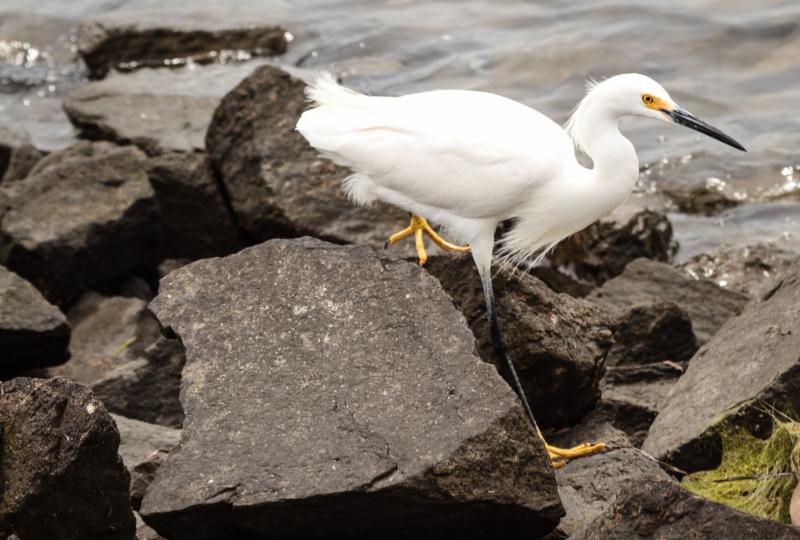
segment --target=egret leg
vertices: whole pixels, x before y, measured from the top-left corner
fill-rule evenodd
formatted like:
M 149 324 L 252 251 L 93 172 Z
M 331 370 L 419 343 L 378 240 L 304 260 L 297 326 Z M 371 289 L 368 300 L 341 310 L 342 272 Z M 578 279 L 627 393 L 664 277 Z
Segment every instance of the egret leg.
M 603 443 L 585 443 L 568 449 L 558 448 L 547 443 L 535 419 L 513 363 L 508 354 L 507 347 L 500 328 L 496 310 L 490 268 L 482 269 L 480 263 L 478 267 L 480 273 L 486 301 L 487 313 L 490 325 L 491 342 L 501 359 L 501 373 L 508 375 L 512 382 L 514 389 L 522 403 L 526 415 L 539 436 L 543 441 L 554 468 L 561 468 L 571 459 L 605 450 L 607 446 Z
M 390 236 L 386 242 L 385 247 L 392 245 L 412 235 L 415 237 L 416 248 L 420 264 L 423 265 L 427 262 L 427 256 L 424 244 L 423 235 L 426 235 L 443 250 L 464 253 L 471 251 L 469 246 L 459 246 L 446 241 L 432 228 L 426 219 L 412 214 L 410 223 L 408 227 Z

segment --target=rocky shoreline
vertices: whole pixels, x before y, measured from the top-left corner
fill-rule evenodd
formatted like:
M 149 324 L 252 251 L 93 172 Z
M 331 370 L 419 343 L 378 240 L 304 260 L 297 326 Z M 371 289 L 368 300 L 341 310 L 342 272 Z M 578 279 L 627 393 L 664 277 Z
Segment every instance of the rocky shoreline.
M 736 425 L 766 437 L 772 424 L 760 405 L 798 411 L 800 390 L 800 262 L 796 255 L 765 244 L 705 254 L 678 266 L 670 220 L 638 197 L 559 247 L 545 266 L 495 277 L 500 320 L 535 413 L 550 440 L 564 446 L 601 439 L 610 450 L 554 469 L 513 393 L 496 370 L 476 271 L 469 256 L 434 255 L 424 268 L 414 263 L 410 245 L 382 250 L 383 240 L 408 219 L 396 208 L 355 208 L 338 189 L 348 171 L 318 157 L 293 127 L 305 105 L 303 73 L 264 59 L 222 63 L 217 50 L 239 51 L 238 58 L 279 55 L 288 47 L 286 31 L 274 25 L 226 25 L 200 18 L 188 26 L 164 19 L 84 21 L 77 47 L 94 79 L 65 98 L 64 108 L 82 140 L 50 154 L 13 135 L 0 139 L 0 534 L 5 538 L 223 540 L 235 538 L 525 536 L 531 538 L 800 538 L 800 530 L 699 498 L 679 486 L 680 475 L 719 464 L 721 427 Z

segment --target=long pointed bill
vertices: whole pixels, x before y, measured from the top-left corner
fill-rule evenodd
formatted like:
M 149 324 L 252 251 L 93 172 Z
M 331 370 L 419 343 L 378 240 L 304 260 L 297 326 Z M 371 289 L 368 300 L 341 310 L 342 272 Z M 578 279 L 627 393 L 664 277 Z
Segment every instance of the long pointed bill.
M 720 141 L 739 150 L 746 152 L 746 149 L 738 142 L 731 137 L 696 117 L 682 108 L 677 107 L 672 110 L 661 109 L 677 124 L 688 127 Z

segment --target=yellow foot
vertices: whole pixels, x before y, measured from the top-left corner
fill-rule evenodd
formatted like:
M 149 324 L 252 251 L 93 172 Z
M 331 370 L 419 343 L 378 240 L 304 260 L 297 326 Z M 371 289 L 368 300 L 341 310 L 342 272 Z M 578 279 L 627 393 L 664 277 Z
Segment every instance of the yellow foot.
M 545 442 L 545 447 L 551 459 L 554 468 L 561 468 L 571 459 L 577 458 L 583 456 L 606 450 L 607 446 L 603 443 L 585 443 L 568 449 L 564 449 L 552 446 Z
M 430 225 L 426 219 L 412 214 L 410 225 L 406 228 L 390 236 L 386 243 L 385 247 L 392 245 L 405 238 L 414 235 L 420 264 L 423 265 L 427 262 L 427 256 L 423 239 L 423 234 L 427 235 L 435 243 L 442 249 L 446 251 L 454 251 L 464 253 L 471 251 L 469 246 L 459 246 L 448 242 L 441 237 Z

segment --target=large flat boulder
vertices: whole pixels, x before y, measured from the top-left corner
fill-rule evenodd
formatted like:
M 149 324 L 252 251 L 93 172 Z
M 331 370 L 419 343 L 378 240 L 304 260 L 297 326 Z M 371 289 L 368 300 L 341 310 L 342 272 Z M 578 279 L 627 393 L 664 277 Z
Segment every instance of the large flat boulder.
M 637 305 L 651 303 L 656 300 L 672 302 L 685 311 L 689 316 L 698 345 L 706 343 L 728 319 L 739 313 L 747 302 L 747 297 L 740 293 L 724 289 L 706 279 L 694 279 L 670 265 L 642 258 L 629 263 L 623 273 L 617 277 L 608 281 L 587 296 L 588 299 L 613 312 L 618 312 L 629 309 Z
M 499 320 L 508 348 L 537 420 L 544 426 L 575 424 L 596 404 L 600 397 L 599 383 L 602 376 L 606 356 L 612 343 L 611 322 L 604 313 L 590 302 L 554 292 L 537 278 L 526 274 L 515 275 L 501 270 L 493 278 Z M 464 314 L 476 338 L 481 357 L 503 369 L 502 362 L 492 347 L 481 281 L 471 256 L 432 256 L 425 268 L 438 278 L 458 309 Z
M 165 9 L 139 10 L 128 9 L 111 11 L 83 22 L 78 29 L 77 42 L 78 52 L 86 63 L 92 78 L 103 78 L 110 69 L 130 70 L 145 67 L 167 67 L 188 62 L 203 63 L 225 59 L 225 51 L 236 53 L 234 57 L 271 56 L 285 53 L 288 44 L 285 30 L 274 24 L 260 21 L 251 14 L 228 9 L 220 5 L 217 9 L 209 5 L 204 8 L 192 10 L 191 17 L 181 11 Z
M 63 378 L 43 379 L 18 378 L 0 384 L 0 414 L 2 489 L 0 493 L 0 533 L 4 538 L 13 533 L 26 540 L 42 540 L 56 538 L 67 540 L 133 540 L 135 524 L 129 501 L 129 475 L 117 453 L 120 439 L 114 422 L 103 406 L 87 388 Z
M 615 501 L 603 514 L 592 522 L 583 530 L 572 536 L 570 540 L 629 540 L 633 539 L 650 540 L 682 539 L 703 540 L 752 540 L 756 539 L 787 540 L 800 539 L 800 530 L 792 526 L 742 513 L 727 506 L 709 501 L 693 495 L 673 481 L 658 477 L 642 476 L 631 480 L 623 484 Z
M 336 242 L 358 243 L 381 246 L 389 235 L 408 224 L 408 214 L 394 207 L 361 208 L 351 203 L 341 189 L 341 181 L 352 172 L 320 157 L 316 151 L 295 128 L 299 116 L 308 106 L 304 93 L 305 82 L 274 66 L 261 66 L 225 96 L 215 112 L 208 131 L 206 147 L 215 169 L 224 185 L 241 230 L 252 240 L 259 241 L 280 236 L 295 236 L 308 235 Z M 405 242 L 394 249 L 397 253 L 411 253 L 412 242 Z
M 86 154 L 77 156 L 72 148 L 65 151 L 69 157 L 57 162 L 58 156 L 50 156 L 49 164 L 42 164 L 40 171 L 21 181 L 2 186 L 4 203 L 8 209 L 0 217 L 0 256 L 8 268 L 29 280 L 53 303 L 65 304 L 75 299 L 85 290 L 111 284 L 140 268 L 147 268 L 157 262 L 160 234 L 159 217 L 153 191 L 147 178 L 145 154 L 133 147 L 117 147 L 105 143 L 85 144 Z
M 57 307 L 47 302 L 32 284 L 0 265 L 0 373 L 5 373 L 9 370 L 56 365 L 69 359 L 68 345 L 70 338 L 70 328 L 64 315 Z
M 716 467 L 719 461 L 721 448 L 717 430 L 729 421 L 742 422 L 756 434 L 763 433 L 771 424 L 765 410 L 774 407 L 778 410 L 800 411 L 800 353 L 800 264 L 795 264 L 770 290 L 748 304 L 742 314 L 729 320 L 707 345 L 701 348 L 690 362 L 688 369 L 673 388 L 665 405 L 651 427 L 642 449 L 689 471 Z
M 256 63 L 198 66 L 169 70 L 146 68 L 133 73 L 115 73 L 100 81 L 95 81 L 78 88 L 64 98 L 64 109 L 72 122 L 85 137 L 115 141 L 122 144 L 134 144 L 151 155 L 172 151 L 185 152 L 204 150 L 206 132 L 213 113 L 223 96 L 254 70 Z
M 221 259 L 204 259 L 174 271 L 162 280 L 160 294 L 149 306 L 166 330 L 175 333 L 187 348 L 181 399 L 186 415 L 181 443 L 161 466 L 142 503 L 141 514 L 147 523 L 166 538 L 214 539 L 271 536 L 359 537 L 433 535 L 441 537 L 510 534 L 543 535 L 554 527 L 562 513 L 550 462 L 514 394 L 492 367 L 476 356 L 474 340 L 465 321 L 435 279 L 415 264 L 391 258 L 366 246 L 338 246 L 310 238 L 270 241 Z

